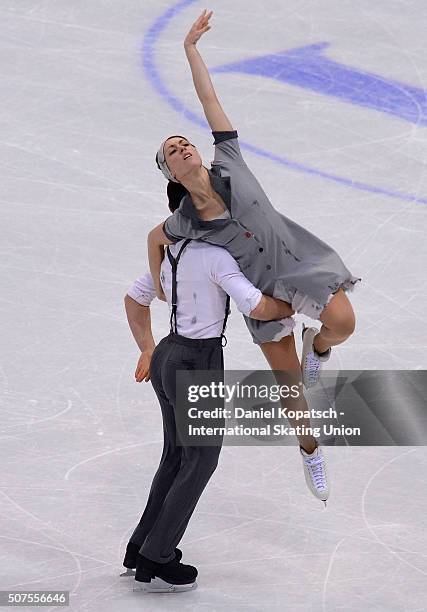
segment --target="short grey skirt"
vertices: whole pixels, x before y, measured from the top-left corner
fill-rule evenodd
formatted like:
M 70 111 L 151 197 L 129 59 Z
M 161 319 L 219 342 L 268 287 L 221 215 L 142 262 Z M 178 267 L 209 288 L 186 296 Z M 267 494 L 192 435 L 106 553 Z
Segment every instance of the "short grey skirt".
M 298 314 L 302 314 L 314 320 L 320 320 L 320 317 L 324 309 L 334 296 L 336 292 L 332 293 L 329 295 L 325 305 L 321 305 L 310 297 L 298 291 L 295 291 L 291 303 L 292 309 Z M 296 324 L 293 316 L 279 320 L 283 328 L 283 329 L 275 335 L 272 341 L 278 341 L 283 337 L 291 335 L 293 332 Z M 352 291 L 355 285 L 351 285 L 343 288 L 346 292 Z

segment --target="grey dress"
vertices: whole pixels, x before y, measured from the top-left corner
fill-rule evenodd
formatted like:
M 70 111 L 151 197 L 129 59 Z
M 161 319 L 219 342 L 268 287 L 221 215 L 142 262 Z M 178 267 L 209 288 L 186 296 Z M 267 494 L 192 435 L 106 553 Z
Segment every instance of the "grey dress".
M 265 294 L 273 296 L 297 306 L 296 310 L 317 319 L 332 295 L 341 287 L 345 290 L 352 289 L 356 282 L 361 280 L 350 273 L 339 256 L 330 246 L 274 208 L 255 177 L 245 163 L 239 147 L 237 131 L 212 132 L 215 139 L 215 155 L 209 171 L 212 186 L 224 201 L 230 213 L 230 218 L 206 221 L 199 218 L 189 193 L 182 199 L 179 207 L 165 222 L 163 228 L 166 235 L 173 242 L 186 238 L 202 240 L 226 248 L 237 261 L 241 270 L 251 282 Z M 254 342 L 260 344 L 278 338 L 284 326 L 277 321 L 259 321 L 244 317 Z M 299 303 L 304 303 L 304 310 L 298 310 Z

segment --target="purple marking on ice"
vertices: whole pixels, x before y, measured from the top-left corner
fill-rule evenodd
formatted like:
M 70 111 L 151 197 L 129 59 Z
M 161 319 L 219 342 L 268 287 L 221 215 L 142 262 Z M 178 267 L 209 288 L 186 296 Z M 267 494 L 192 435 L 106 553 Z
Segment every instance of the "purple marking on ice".
M 380 112 L 393 115 L 418 125 L 427 125 L 427 92 L 422 89 L 339 63 L 324 56 L 323 51 L 329 47 L 329 43 L 323 42 L 291 50 L 286 50 L 276 53 L 231 63 L 210 69 L 210 73 L 245 73 L 273 79 L 360 106 L 370 108 Z
M 202 127 L 210 129 L 205 119 L 189 110 L 181 100 L 169 90 L 159 71 L 155 56 L 156 46 L 163 32 L 169 24 L 178 14 L 191 5 L 195 4 L 198 0 L 180 0 L 165 11 L 154 21 L 145 34 L 142 50 L 143 69 L 147 79 L 164 100 L 168 104 L 181 116 Z M 377 186 L 332 174 L 288 159 L 250 144 L 239 139 L 241 148 L 280 164 L 286 167 L 301 173 L 308 174 L 354 189 L 377 194 L 395 199 L 417 203 L 427 204 L 427 198 Z M 300 50 L 283 52 L 292 55 L 294 62 L 298 53 L 303 57 L 305 52 L 309 55 L 315 53 L 312 47 L 304 47 Z M 230 71 L 230 66 L 242 65 L 242 61 L 214 69 L 213 72 Z M 322 46 L 316 45 L 319 51 L 324 47 L 325 43 L 321 43 Z M 267 61 L 264 66 L 267 70 Z M 249 62 L 257 60 L 244 60 Z M 420 112 L 420 117 L 425 116 Z

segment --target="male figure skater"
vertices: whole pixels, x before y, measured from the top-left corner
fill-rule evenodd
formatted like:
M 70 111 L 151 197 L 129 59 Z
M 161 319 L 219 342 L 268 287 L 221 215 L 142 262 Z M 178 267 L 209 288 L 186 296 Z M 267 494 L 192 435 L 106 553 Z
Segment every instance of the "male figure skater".
M 190 590 L 196 586 L 197 568 L 180 563 L 182 553 L 176 547 L 182 537 L 199 498 L 217 465 L 221 446 L 177 446 L 176 414 L 180 409 L 176 402 L 176 370 L 184 369 L 224 371 L 222 342 L 229 309 L 229 295 L 244 315 L 260 320 L 283 320 L 283 334 L 288 333 L 286 327 L 294 322 L 289 318 L 294 312 L 286 302 L 262 294 L 241 272 L 237 263 L 225 249 L 199 241 L 192 241 L 187 239 L 170 246 L 161 266 L 161 280 L 163 291 L 170 308 L 170 333 L 155 346 L 150 323 L 150 303 L 156 296 L 156 290 L 149 272 L 136 281 L 125 297 L 125 306 L 130 328 L 141 351 L 135 375 L 138 382 L 151 380 L 162 410 L 164 434 L 164 447 L 159 467 L 154 477 L 146 507 L 137 527 L 130 538 L 123 564 L 129 569 L 136 568 L 135 579 L 141 583 L 141 590 L 156 592 Z M 279 331 L 277 341 L 282 337 Z

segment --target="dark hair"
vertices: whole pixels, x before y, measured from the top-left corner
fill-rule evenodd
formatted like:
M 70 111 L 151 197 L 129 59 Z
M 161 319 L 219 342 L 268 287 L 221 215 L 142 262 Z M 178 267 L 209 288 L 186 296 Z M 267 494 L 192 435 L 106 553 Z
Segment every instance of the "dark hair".
M 187 189 L 180 183 L 176 183 L 172 181 L 168 181 L 167 191 L 168 199 L 168 204 L 169 208 L 172 213 L 179 208 L 180 202 L 183 197 L 188 193 Z M 181 135 L 174 135 L 167 138 L 165 142 L 170 139 L 176 137 L 183 138 L 189 142 L 188 139 Z M 158 155 L 157 153 L 155 159 L 157 167 L 161 170 L 161 167 L 158 160 Z
M 172 181 L 168 181 L 167 190 L 168 200 L 168 204 L 169 208 L 172 213 L 177 210 L 183 197 L 188 193 L 187 189 L 180 183 L 176 183 Z
M 177 183 L 172 181 L 168 181 L 167 189 L 168 203 L 169 208 L 172 213 L 179 208 L 182 198 L 189 193 L 187 189 L 180 183 Z

